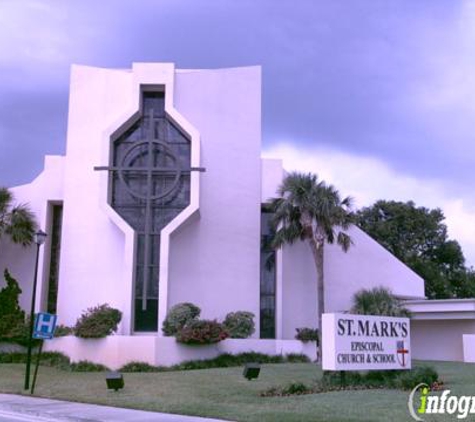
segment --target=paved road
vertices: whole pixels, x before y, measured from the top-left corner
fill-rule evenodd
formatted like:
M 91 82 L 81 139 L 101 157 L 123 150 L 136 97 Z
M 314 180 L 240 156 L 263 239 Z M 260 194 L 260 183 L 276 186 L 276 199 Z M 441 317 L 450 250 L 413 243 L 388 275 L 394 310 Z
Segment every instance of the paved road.
M 58 422 L 58 419 L 44 418 L 37 415 L 31 415 L 5 411 L 0 410 L 0 422 Z
M 59 422 L 137 422 L 224 422 L 217 419 L 213 419 L 169 414 L 110 407 L 97 405 L 77 403 L 15 395 L 0 394 L 0 422 Z

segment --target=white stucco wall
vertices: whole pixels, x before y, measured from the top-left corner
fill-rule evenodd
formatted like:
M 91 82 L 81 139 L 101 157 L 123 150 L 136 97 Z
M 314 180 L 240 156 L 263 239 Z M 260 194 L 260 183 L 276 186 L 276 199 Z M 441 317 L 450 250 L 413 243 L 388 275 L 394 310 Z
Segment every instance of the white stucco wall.
M 464 334 L 471 334 L 475 333 L 475 321 L 471 320 L 411 320 L 411 336 L 412 358 L 417 359 L 451 361 L 464 361 Z
M 259 67 L 204 71 L 182 71 L 176 74 L 175 107 L 199 130 L 201 139 L 201 165 L 207 169 L 201 176 L 199 216 L 172 235 L 170 254 L 168 307 L 184 301 L 191 301 L 202 308 L 202 317 L 223 319 L 228 312 L 242 310 L 254 312 L 258 320 L 259 310 L 260 193 L 260 151 L 261 145 L 260 130 L 261 84 Z
M 315 344 L 311 342 L 305 343 L 294 340 L 267 340 L 245 339 L 227 339 L 216 344 L 206 345 L 184 345 L 176 342 L 175 337 L 139 336 L 117 336 L 113 335 L 103 339 L 80 339 L 73 336 L 63 337 L 44 342 L 44 351 L 56 351 L 68 355 L 73 363 L 84 360 L 102 364 L 112 369 L 118 369 L 129 362 L 136 361 L 144 362 L 154 365 L 170 366 L 187 360 L 210 359 L 224 353 L 237 354 L 247 352 L 254 352 L 272 355 L 304 354 L 311 360 L 315 360 L 316 356 Z
M 317 293 L 316 270 L 312 255 L 307 242 L 298 242 L 293 245 L 283 247 L 282 256 L 282 277 L 283 281 L 282 296 L 282 338 L 287 339 L 293 339 L 296 334 L 296 328 L 305 327 L 317 328 Z
M 325 252 L 324 270 L 326 283 L 325 288 L 326 312 L 335 312 L 347 310 L 351 307 L 351 303 L 354 293 L 363 288 L 368 289 L 379 286 L 384 286 L 390 289 L 395 295 L 410 298 L 424 298 L 424 281 L 416 274 L 358 227 L 354 226 L 348 231 L 354 243 L 347 253 L 343 252 L 338 245 L 326 245 Z
M 48 230 L 49 222 L 48 208 L 50 202 L 61 202 L 63 198 L 64 157 L 58 156 L 45 156 L 44 171 L 29 184 L 18 186 L 11 189 L 14 196 L 14 204 L 26 204 L 33 212 L 40 227 L 44 230 Z M 22 290 L 20 297 L 20 305 L 29 311 L 31 304 L 31 295 L 37 246 L 34 244 L 26 248 L 9 242 L 8 238 L 4 237 L 0 241 L 0 288 L 4 287 L 3 270 L 8 268 L 12 276 L 17 279 Z M 37 309 L 40 309 L 42 287 L 47 285 L 47 276 L 46 269 L 42 271 L 43 263 L 49 260 L 50 238 L 47 238 L 45 244 L 40 248 L 37 295 Z
M 104 194 L 101 190 L 101 178 L 107 178 L 107 173 L 94 171 L 94 166 L 109 164 L 103 150 L 108 149 L 109 141 L 104 134 L 106 130 L 123 113 L 133 106 L 135 98 L 132 91 L 133 85 L 130 72 L 94 68 L 83 66 L 72 66 L 65 166 L 63 227 L 58 296 L 58 310 L 59 322 L 68 325 L 74 324 L 76 320 L 85 309 L 105 302 L 124 311 L 124 322 L 121 327 L 121 332 L 127 331 L 127 322 L 130 318 L 131 284 L 123 275 L 127 273 L 124 254 L 124 234 L 117 225 L 113 224 L 100 205 L 101 199 Z

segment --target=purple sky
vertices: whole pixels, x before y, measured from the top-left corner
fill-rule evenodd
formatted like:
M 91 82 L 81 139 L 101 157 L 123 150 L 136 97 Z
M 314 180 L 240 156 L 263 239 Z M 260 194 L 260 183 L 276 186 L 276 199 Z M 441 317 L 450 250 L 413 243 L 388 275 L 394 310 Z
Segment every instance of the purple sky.
M 211 68 L 261 64 L 263 68 L 263 144 L 266 155 L 284 155 L 286 167 L 311 170 L 324 176 L 346 194 L 353 194 L 361 207 L 378 198 L 412 200 L 421 205 L 444 208 L 451 235 L 461 242 L 470 261 L 475 263 L 475 204 L 473 192 L 475 160 L 475 1 L 441 0 L 324 0 L 265 0 L 84 0 L 78 1 L 0 0 L 0 184 L 9 186 L 28 182 L 41 171 L 44 154 L 64 154 L 70 64 L 74 63 L 106 67 L 129 68 L 134 61 L 173 61 L 181 68 Z

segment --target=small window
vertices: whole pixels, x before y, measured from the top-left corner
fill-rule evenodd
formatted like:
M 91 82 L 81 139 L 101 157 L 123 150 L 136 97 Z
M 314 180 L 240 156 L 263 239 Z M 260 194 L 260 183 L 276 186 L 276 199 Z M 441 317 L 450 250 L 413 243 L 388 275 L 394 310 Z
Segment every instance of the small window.
M 262 208 L 261 213 L 261 240 L 260 263 L 260 338 L 275 339 L 275 314 L 276 292 L 276 255 L 275 250 L 271 247 L 270 243 L 272 236 L 272 232 L 270 222 L 272 215 L 266 208 Z

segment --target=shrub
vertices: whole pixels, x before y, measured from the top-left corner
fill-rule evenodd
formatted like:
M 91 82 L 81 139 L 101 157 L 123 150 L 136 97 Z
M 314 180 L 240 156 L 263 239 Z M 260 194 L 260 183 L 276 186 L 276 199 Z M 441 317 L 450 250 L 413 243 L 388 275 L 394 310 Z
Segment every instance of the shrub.
M 52 367 L 65 370 L 69 369 L 70 365 L 70 359 L 65 355 L 61 353 L 57 352 L 43 352 L 41 356 L 40 364 L 46 366 Z M 10 353 L 0 353 L 0 363 L 17 363 L 21 364 L 26 363 L 27 359 L 27 354 L 22 352 L 12 352 Z
M 409 370 L 388 370 L 370 371 L 363 373 L 352 371 L 346 371 L 343 381 L 339 372 L 333 372 L 325 371 L 321 381 L 321 385 L 326 388 L 339 387 L 343 386 L 347 388 L 357 387 L 372 388 L 388 388 L 411 389 L 421 383 L 425 383 L 430 386 L 438 381 L 438 372 L 432 367 L 425 366 L 421 367 L 416 367 Z
M 71 363 L 70 366 L 71 371 L 76 372 L 96 372 L 109 371 L 110 369 L 104 365 L 85 360 L 81 361 L 79 361 L 75 363 Z
M 26 347 L 29 343 L 30 323 L 30 319 L 28 316 L 25 320 L 11 327 L 10 332 L 6 336 L 1 339 L 3 341 L 17 344 Z M 31 339 L 31 343 L 33 347 L 38 346 L 41 342 L 41 340 L 35 339 Z
M 3 341 L 22 344 L 24 341 L 26 335 L 26 341 L 28 338 L 28 331 L 25 331 L 25 313 L 20 307 L 18 299 L 22 291 L 17 281 L 12 277 L 6 268 L 4 271 L 4 277 L 6 282 L 6 286 L 0 290 L 0 341 Z
M 254 352 L 244 352 L 236 355 L 225 353 L 211 359 L 185 361 L 170 367 L 158 366 L 154 366 L 144 362 L 130 362 L 118 370 L 121 372 L 160 372 L 171 371 L 190 370 L 232 367 L 241 366 L 248 362 L 269 363 L 302 362 L 309 362 L 309 360 L 305 355 L 295 354 L 290 354 L 285 356 L 277 355 L 270 355 Z
M 135 361 L 133 361 L 126 364 L 119 369 L 119 372 L 125 372 L 123 373 L 132 372 L 158 372 L 163 371 L 163 368 L 151 365 L 145 362 Z
M 286 355 L 286 360 L 290 363 L 307 363 L 311 361 L 306 355 L 302 354 L 291 353 Z
M 353 305 L 351 311 L 352 314 L 375 315 L 380 315 L 398 317 L 410 317 L 410 313 L 392 293 L 389 289 L 382 287 L 377 287 L 370 290 L 363 289 L 355 293 L 353 297 Z
M 102 338 L 107 336 L 116 331 L 122 316 L 121 312 L 119 310 L 112 308 L 107 304 L 103 304 L 89 309 L 81 315 L 74 328 L 74 333 L 77 337 L 86 338 Z
M 173 336 L 177 334 L 186 324 L 199 317 L 201 312 L 200 308 L 195 305 L 191 303 L 180 303 L 173 306 L 169 311 L 163 323 L 162 329 L 163 333 L 167 336 Z
M 176 335 L 176 340 L 181 343 L 188 344 L 209 344 L 216 343 L 228 337 L 228 334 L 221 324 L 214 320 L 190 320 Z
M 288 384 L 283 387 L 272 387 L 259 394 L 264 397 L 281 396 L 299 395 L 308 394 L 319 392 L 317 387 L 313 386 L 307 385 L 301 382 L 292 381 L 292 382 Z
M 307 394 L 313 392 L 313 388 L 308 386 L 305 384 L 301 382 L 290 382 L 285 388 L 284 386 L 283 393 L 285 395 L 294 395 Z
M 61 337 L 73 334 L 74 330 L 72 327 L 70 327 L 63 325 L 58 325 L 55 330 L 54 337 Z
M 431 386 L 438 381 L 438 374 L 436 370 L 432 367 L 426 366 L 416 367 L 409 371 L 402 371 L 397 377 L 395 381 L 395 387 L 403 389 L 412 389 L 421 383 L 425 383 L 430 386 Z
M 254 314 L 250 312 L 244 311 L 238 311 L 236 312 L 228 313 L 225 318 L 223 325 L 226 330 L 231 338 L 240 338 L 242 339 L 250 337 L 255 331 Z
M 70 365 L 70 361 L 69 357 L 59 352 L 42 352 L 41 357 L 40 364 L 45 366 L 52 367 L 65 370 L 69 369 Z
M 297 332 L 294 338 L 303 342 L 308 342 L 313 341 L 317 342 L 317 346 L 319 342 L 319 340 L 318 329 L 308 328 L 309 327 L 306 327 L 302 328 L 297 328 L 296 330 Z

